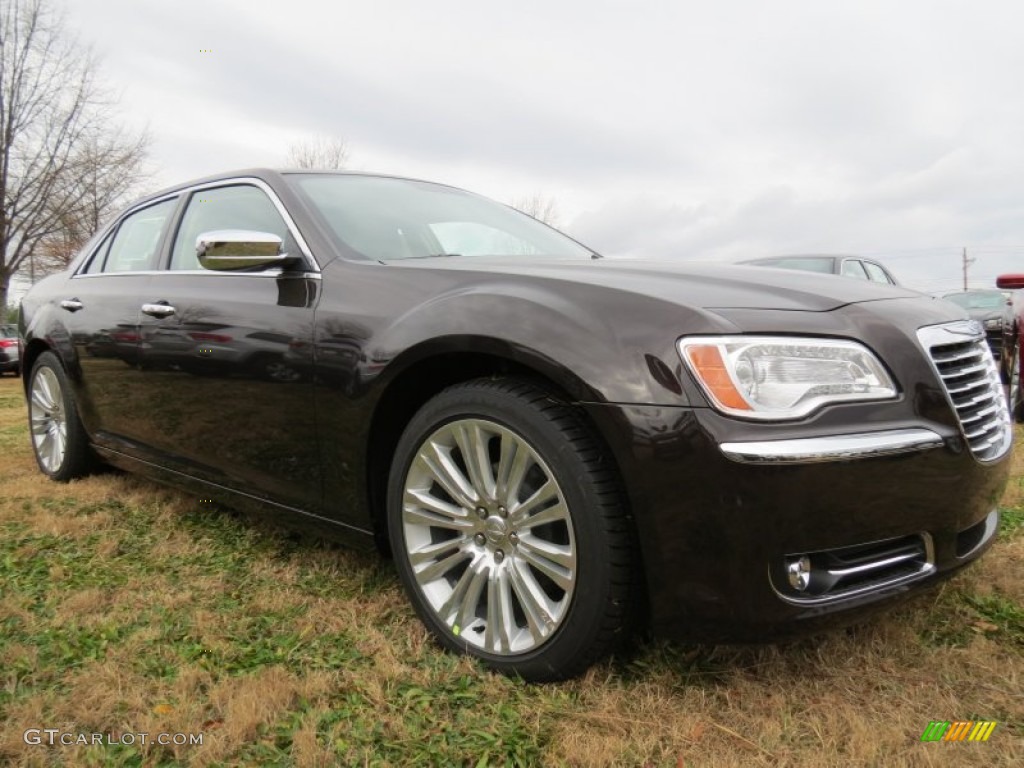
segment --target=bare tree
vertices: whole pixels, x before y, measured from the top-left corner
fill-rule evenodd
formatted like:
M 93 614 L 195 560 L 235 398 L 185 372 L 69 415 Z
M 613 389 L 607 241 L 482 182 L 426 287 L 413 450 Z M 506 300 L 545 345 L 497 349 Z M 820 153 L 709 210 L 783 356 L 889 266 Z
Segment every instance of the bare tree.
M 60 226 L 58 231 L 42 239 L 29 260 L 33 281 L 36 276 L 65 268 L 105 220 L 125 204 L 128 197 L 136 192 L 147 175 L 144 168 L 148 139 L 145 135 L 132 136 L 119 132 L 106 137 L 96 136 L 83 141 L 72 160 L 73 172 L 69 174 L 69 182 L 76 187 L 71 196 L 80 201 L 79 205 L 58 215 Z
M 337 170 L 346 167 L 349 157 L 349 149 L 346 141 L 337 137 L 330 137 L 319 136 L 293 143 L 290 147 L 286 159 L 286 164 L 292 167 L 303 169 Z
M 90 165 L 101 164 L 96 170 L 96 180 L 107 178 L 105 165 L 113 155 L 123 158 L 122 150 L 141 161 L 146 139 L 129 140 L 109 130 L 113 107 L 96 83 L 96 62 L 88 51 L 66 35 L 63 20 L 44 0 L 5 0 L 0 5 L 0 305 L 6 305 L 11 278 L 48 238 L 53 238 L 74 221 L 84 226 L 83 211 L 94 205 L 102 206 L 106 194 L 89 201 L 91 182 L 82 176 Z
M 542 193 L 534 193 L 534 194 L 513 199 L 509 204 L 514 208 L 550 226 L 557 226 L 558 218 L 557 204 L 556 199 Z

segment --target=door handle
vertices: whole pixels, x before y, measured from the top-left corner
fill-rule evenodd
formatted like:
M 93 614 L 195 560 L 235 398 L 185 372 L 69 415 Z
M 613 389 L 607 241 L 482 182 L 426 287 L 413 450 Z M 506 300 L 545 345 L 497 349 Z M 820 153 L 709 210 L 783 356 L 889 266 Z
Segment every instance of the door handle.
M 147 303 L 142 305 L 141 311 L 145 314 L 155 317 L 160 318 L 168 317 L 176 313 L 176 308 L 166 303 Z
M 71 312 L 75 312 L 83 308 L 84 306 L 82 302 L 76 298 L 62 300 L 59 305 L 64 309 Z

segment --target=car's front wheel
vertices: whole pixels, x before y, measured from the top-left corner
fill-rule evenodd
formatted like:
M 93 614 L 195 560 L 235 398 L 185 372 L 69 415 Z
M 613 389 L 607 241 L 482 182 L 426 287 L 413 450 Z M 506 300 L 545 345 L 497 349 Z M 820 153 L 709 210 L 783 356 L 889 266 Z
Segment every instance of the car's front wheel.
M 622 638 L 631 596 L 633 557 L 632 535 L 618 481 L 588 424 L 574 410 L 534 385 L 518 380 L 487 379 L 452 386 L 427 403 L 410 422 L 400 441 L 390 475 L 388 500 L 389 532 L 398 571 L 420 617 L 445 647 L 474 655 L 493 668 L 539 682 L 575 676 L 613 649 Z
M 74 398 L 65 372 L 58 358 L 52 351 L 42 352 L 32 367 L 27 391 L 32 444 L 37 464 L 43 472 L 54 480 L 67 481 L 87 474 L 93 468 L 94 460 L 84 428 L 81 423 Z

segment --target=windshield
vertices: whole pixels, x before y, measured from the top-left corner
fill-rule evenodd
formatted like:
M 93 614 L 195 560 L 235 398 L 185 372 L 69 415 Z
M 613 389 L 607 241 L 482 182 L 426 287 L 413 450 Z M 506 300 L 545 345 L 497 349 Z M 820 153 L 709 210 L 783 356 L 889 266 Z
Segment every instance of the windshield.
M 353 175 L 289 174 L 289 181 L 320 215 L 339 245 L 375 260 L 384 261 L 443 256 L 528 256 L 562 258 L 591 258 L 592 251 L 529 216 L 496 202 L 453 188 L 430 183 L 400 179 Z
M 1007 297 L 1000 292 L 996 291 L 988 291 L 986 292 L 972 292 L 951 294 L 944 297 L 946 300 L 951 301 L 966 309 L 998 309 L 1006 305 L 1007 301 Z
M 832 273 L 834 270 L 834 257 L 790 258 L 782 257 L 775 259 L 764 259 L 751 262 L 761 266 L 768 266 L 777 268 L 801 270 L 825 273 Z

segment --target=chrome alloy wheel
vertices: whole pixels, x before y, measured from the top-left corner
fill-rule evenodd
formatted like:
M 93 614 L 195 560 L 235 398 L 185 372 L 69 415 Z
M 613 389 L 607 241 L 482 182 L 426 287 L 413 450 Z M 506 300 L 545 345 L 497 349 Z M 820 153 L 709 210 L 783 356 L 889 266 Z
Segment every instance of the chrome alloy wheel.
M 571 516 L 562 491 L 545 461 L 523 437 L 495 422 L 479 419 L 462 419 L 446 423 L 430 435 L 417 449 L 404 482 L 402 502 L 402 518 L 406 556 L 418 586 L 433 612 L 461 641 L 491 654 L 506 656 L 532 651 L 550 639 L 567 615 L 577 580 L 576 546 Z
M 57 473 L 63 465 L 67 448 L 67 433 L 68 425 L 61 385 L 54 371 L 48 367 L 39 367 L 31 383 L 30 416 L 33 445 L 39 460 L 45 470 L 51 473 Z

